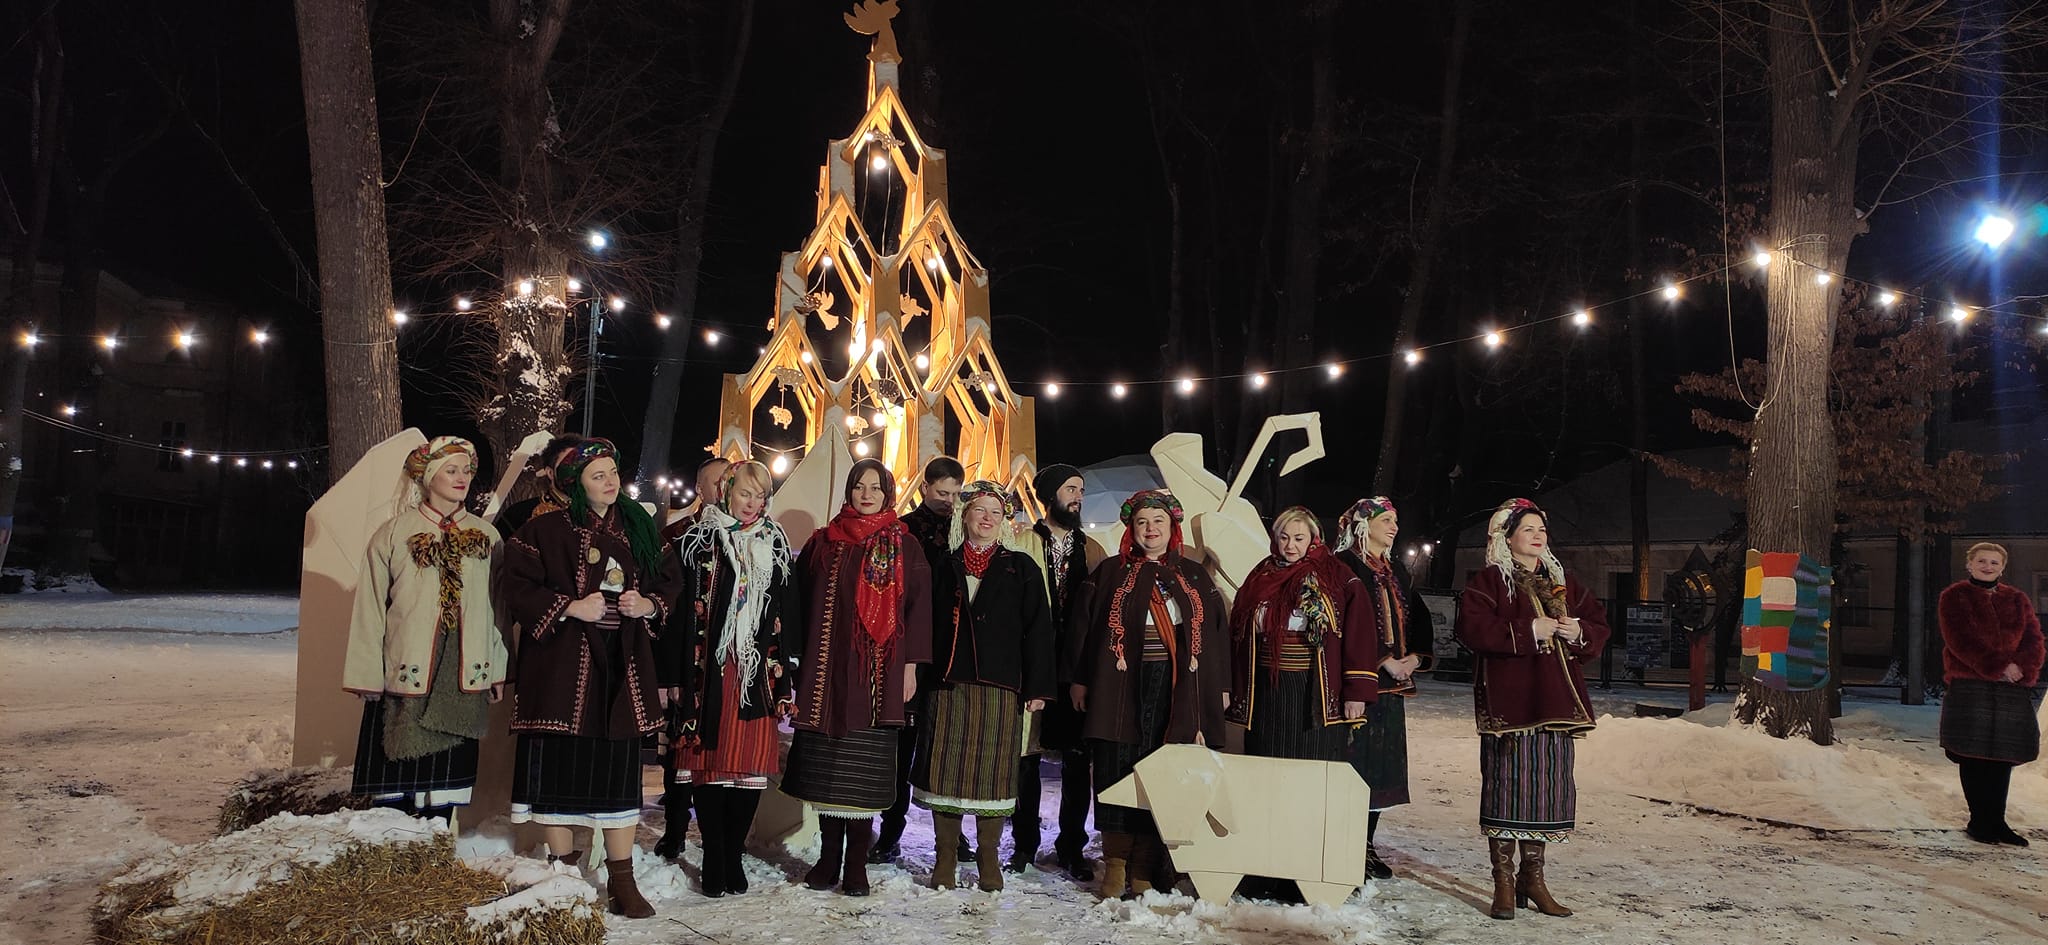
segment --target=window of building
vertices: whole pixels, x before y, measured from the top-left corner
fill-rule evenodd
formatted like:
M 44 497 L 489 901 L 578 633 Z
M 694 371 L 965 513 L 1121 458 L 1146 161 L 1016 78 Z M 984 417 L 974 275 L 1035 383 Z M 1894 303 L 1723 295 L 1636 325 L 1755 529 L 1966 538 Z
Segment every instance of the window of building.
M 186 424 L 181 421 L 163 421 L 162 432 L 158 445 L 164 449 L 158 453 L 158 470 L 168 472 L 182 472 L 185 468 L 185 458 L 181 452 L 189 446 L 186 435 Z
M 1835 621 L 1844 627 L 1871 628 L 1871 568 L 1863 565 L 1851 565 L 1836 571 L 1834 593 Z

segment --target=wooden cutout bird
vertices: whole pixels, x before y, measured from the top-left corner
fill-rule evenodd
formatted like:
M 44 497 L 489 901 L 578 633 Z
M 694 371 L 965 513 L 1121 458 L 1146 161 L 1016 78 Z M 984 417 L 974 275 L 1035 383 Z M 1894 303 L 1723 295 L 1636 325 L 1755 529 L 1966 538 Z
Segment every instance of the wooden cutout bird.
M 845 22 L 852 30 L 863 35 L 872 35 L 877 37 L 868 57 L 874 63 L 901 63 L 901 57 L 890 21 L 900 13 L 897 0 L 865 0 L 843 16 Z

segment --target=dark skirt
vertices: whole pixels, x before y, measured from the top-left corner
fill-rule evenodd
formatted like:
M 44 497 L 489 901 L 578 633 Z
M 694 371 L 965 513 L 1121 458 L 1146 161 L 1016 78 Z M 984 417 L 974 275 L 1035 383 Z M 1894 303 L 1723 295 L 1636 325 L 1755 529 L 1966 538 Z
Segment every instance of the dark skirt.
M 941 813 L 1006 816 L 1015 810 L 1019 759 L 1024 753 L 1024 715 L 1018 694 L 998 687 L 970 684 L 956 684 L 929 694 L 926 711 L 917 728 L 917 751 L 911 774 L 912 798 L 919 806 Z
M 1258 682 L 1263 683 L 1251 716 L 1251 723 L 1245 737 L 1245 752 L 1251 756 L 1328 761 L 1345 760 L 1351 724 L 1326 725 L 1315 671 L 1280 671 L 1277 682 L 1262 674 Z
M 511 822 L 601 828 L 631 827 L 638 823 L 643 797 L 641 777 L 641 738 L 609 739 L 536 733 L 518 733 L 513 776 Z
M 1488 838 L 1565 843 L 1575 826 L 1576 792 L 1574 775 L 1575 741 L 1569 733 L 1540 731 L 1500 735 L 1480 734 L 1480 826 Z
M 1172 664 L 1166 660 L 1140 662 L 1137 674 L 1137 729 L 1143 740 L 1137 744 L 1091 739 L 1093 790 L 1097 794 L 1130 775 L 1139 761 L 1164 744 L 1170 717 L 1171 680 Z M 1104 803 L 1098 798 L 1095 803 L 1095 824 L 1098 831 L 1105 833 L 1126 833 L 1150 836 L 1157 834 L 1157 827 L 1149 811 Z
M 386 710 L 397 697 L 387 694 L 376 701 L 364 703 L 352 776 L 351 794 L 378 799 L 406 796 L 419 808 L 468 803 L 477 778 L 478 741 L 465 739 L 453 747 L 412 759 L 392 759 L 387 756 L 384 744 Z
M 899 728 L 866 728 L 837 738 L 802 729 L 795 733 L 781 789 L 784 794 L 813 806 L 819 816 L 853 819 L 868 818 L 892 806 L 897 792 Z
M 2031 698 L 2031 690 L 2019 684 L 1968 679 L 1957 679 L 1949 683 L 1942 700 L 1939 728 L 1939 743 L 1952 760 L 1982 760 L 2024 765 L 2039 756 L 2040 733 Z
M 1411 802 L 1408 779 L 1407 734 L 1405 715 L 1406 697 L 1381 692 L 1378 700 L 1368 707 L 1365 724 L 1351 731 L 1349 761 L 1371 790 L 1370 808 L 1376 812 Z

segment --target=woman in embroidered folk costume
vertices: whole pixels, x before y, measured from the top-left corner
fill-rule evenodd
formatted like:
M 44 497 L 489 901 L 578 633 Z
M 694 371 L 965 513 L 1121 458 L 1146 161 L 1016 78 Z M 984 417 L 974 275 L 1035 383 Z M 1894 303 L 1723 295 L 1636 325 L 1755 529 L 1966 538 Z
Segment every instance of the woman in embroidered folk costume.
M 499 533 L 462 507 L 476 471 L 476 450 L 468 441 L 444 435 L 413 450 L 403 466 L 409 508 L 373 532 L 353 609 L 342 686 L 365 700 L 351 790 L 379 804 L 431 816 L 451 816 L 453 807 L 468 804 L 477 775 L 478 741 L 488 730 L 489 704 L 500 700 L 509 661 L 490 598 L 490 568 Z
M 556 469 L 568 506 L 536 515 L 506 542 L 503 587 L 510 619 L 520 638 L 511 729 L 518 735 L 512 791 L 512 822 L 541 824 L 551 860 L 578 861 L 572 829 L 585 826 L 601 834 L 609 877 L 610 910 L 636 919 L 654 914 L 634 884 L 631 857 L 642 802 L 640 752 L 641 737 L 660 728 L 663 718 L 654 641 L 681 587 L 681 572 L 674 555 L 665 552 L 655 520 L 635 502 L 625 499 L 614 446 L 605 439 L 584 440 Z
M 965 815 L 975 816 L 978 888 L 991 892 L 1004 888 L 999 853 L 1002 828 L 1017 804 L 1018 760 L 1027 744 L 1027 714 L 1041 710 L 1054 689 L 1053 632 L 1049 604 L 1038 562 L 1019 548 L 1011 519 L 1016 509 L 1001 484 L 984 480 L 970 483 L 959 492 L 951 521 L 950 554 L 933 568 L 940 604 L 925 715 L 919 727 L 917 756 L 911 775 L 914 802 L 932 812 L 936 835 L 936 861 L 930 881 L 936 889 L 956 886 L 956 857 Z
M 1456 627 L 1457 638 L 1477 656 L 1473 687 L 1480 740 L 1481 830 L 1488 836 L 1494 883 L 1493 918 L 1512 919 L 1517 905 L 1533 900 L 1545 915 L 1570 916 L 1571 912 L 1548 893 L 1544 872 L 1546 844 L 1565 842 L 1575 823 L 1574 740 L 1595 727 L 1582 668 L 1597 657 L 1610 636 L 1604 609 L 1589 587 L 1569 577 L 1548 544 L 1546 515 L 1531 501 L 1517 498 L 1502 504 L 1490 519 L 1487 564 L 1463 590 Z M 1514 863 L 1518 843 L 1522 856 L 1518 874 Z
M 1282 511 L 1273 522 L 1271 554 L 1250 572 L 1237 594 L 1231 613 L 1232 679 L 1230 721 L 1247 729 L 1245 751 L 1256 756 L 1334 761 L 1345 758 L 1350 727 L 1363 720 L 1369 704 L 1377 698 L 1378 638 L 1373 632 L 1374 615 L 1362 581 L 1327 551 L 1315 515 L 1300 506 Z
M 2008 561 L 2005 548 L 1993 543 L 1977 543 L 1966 554 L 1968 577 L 1941 592 L 1938 610 L 1946 688 L 1940 715 L 1940 742 L 1950 760 L 1957 764 L 1970 814 L 1966 835 L 1980 842 L 2028 846 L 2028 841 L 2010 827 L 2004 816 L 2012 768 L 2038 758 L 2040 733 L 2031 698 L 2044 664 L 2044 639 L 2033 600 L 2024 592 L 2000 581 Z
M 674 752 L 675 780 L 691 786 L 702 839 L 701 889 L 709 897 L 745 892 L 749 886 L 742 865 L 745 840 L 763 791 L 781 768 L 777 720 L 788 714 L 802 637 L 803 613 L 795 584 L 791 548 L 781 528 L 767 513 L 772 478 L 766 466 L 750 460 L 730 467 L 717 503 L 704 505 L 677 545 L 685 576 L 684 595 L 663 636 L 664 668 L 683 688 L 674 713 L 680 724 Z
M 1373 839 L 1383 810 L 1409 803 L 1405 699 L 1417 691 L 1413 676 L 1422 669 L 1431 641 L 1428 613 L 1411 585 L 1407 569 L 1397 564 L 1390 554 L 1399 531 L 1397 511 L 1389 499 L 1378 496 L 1360 500 L 1339 516 L 1336 557 L 1367 583 L 1381 651 L 1378 684 L 1379 699 L 1367 709 L 1365 724 L 1352 732 L 1351 761 L 1371 790 L 1367 871 L 1374 878 L 1390 878 L 1393 872 L 1378 855 Z
M 1093 753 L 1094 789 L 1099 792 L 1131 774 L 1137 762 L 1165 743 L 1201 743 L 1220 749 L 1231 676 L 1224 603 L 1202 565 L 1182 556 L 1181 505 L 1164 490 L 1148 490 L 1132 496 L 1120 509 L 1126 529 L 1119 556 L 1105 560 L 1090 577 L 1077 619 L 1086 621 L 1084 629 L 1072 635 L 1073 652 L 1063 655 L 1072 684 L 1069 695 L 1077 711 L 1086 712 L 1082 733 Z M 1102 897 L 1113 897 L 1146 892 L 1158 882 L 1166 851 L 1149 812 L 1096 801 L 1094 819 L 1103 839 Z
M 905 703 L 916 693 L 916 665 L 930 662 L 933 641 L 931 574 L 921 547 L 895 514 L 895 483 L 886 465 L 867 458 L 854 464 L 846 481 L 846 503 L 827 527 L 814 533 L 797 559 L 805 609 L 805 632 L 792 719 L 796 731 L 781 791 L 811 804 L 820 817 L 821 857 L 804 879 L 807 886 L 861 897 L 871 890 L 865 868 L 874 837 L 874 817 L 892 803 L 896 793 L 898 731 L 905 723 Z

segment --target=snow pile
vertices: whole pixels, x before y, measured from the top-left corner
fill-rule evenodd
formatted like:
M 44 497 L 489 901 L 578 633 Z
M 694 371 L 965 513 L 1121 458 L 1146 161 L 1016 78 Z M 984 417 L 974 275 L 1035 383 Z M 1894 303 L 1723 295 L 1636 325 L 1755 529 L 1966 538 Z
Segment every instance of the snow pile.
M 1837 721 L 1838 744 L 1823 747 L 1801 738 L 1777 739 L 1731 720 L 1728 706 L 1716 706 L 1676 719 L 1604 717 L 1579 747 L 1578 783 L 1765 821 L 1835 831 L 1957 828 L 1965 810 L 1954 766 L 1943 755 L 1931 731 L 1938 714 L 1930 707 L 1856 708 Z M 2048 800 L 2048 792 L 2014 778 L 2013 805 Z
M 505 938 L 517 941 L 524 933 L 527 918 L 533 914 L 565 911 L 579 917 L 594 918 L 598 916 L 599 900 L 597 890 L 582 878 L 574 868 L 506 854 L 464 861 L 470 867 L 502 878 L 511 893 L 500 899 L 466 909 L 466 916 L 471 925 L 483 928 L 500 927 Z
M 89 574 L 59 575 L 41 573 L 25 568 L 8 568 L 0 571 L 0 576 L 21 578 L 20 594 L 89 594 L 104 595 L 109 592 Z
M 0 601 L 0 629 L 53 629 L 132 630 L 207 633 L 271 633 L 298 627 L 298 600 L 295 596 L 238 594 L 191 594 L 136 596 L 111 595 L 102 591 L 95 593 L 17 596 Z
M 1382 941 L 1383 922 L 1369 907 L 1374 894 L 1371 883 L 1338 908 L 1300 905 L 1289 906 L 1239 900 L 1226 904 L 1216 904 L 1181 895 L 1153 891 L 1131 900 L 1104 900 L 1094 907 L 1093 914 L 1116 924 L 1162 932 L 1185 941 L 1257 941 L 1262 943 L 1333 942 L 1354 945 Z

